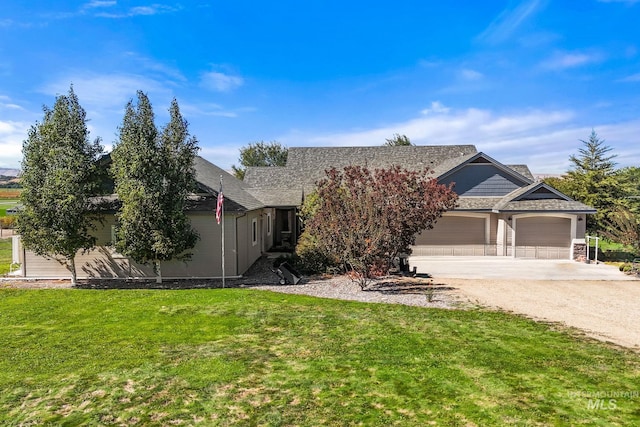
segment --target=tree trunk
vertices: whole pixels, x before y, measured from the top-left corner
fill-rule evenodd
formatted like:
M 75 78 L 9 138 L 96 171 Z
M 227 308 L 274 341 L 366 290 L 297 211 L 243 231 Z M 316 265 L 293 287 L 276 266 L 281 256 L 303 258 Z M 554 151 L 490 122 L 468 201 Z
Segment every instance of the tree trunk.
M 155 260 L 156 272 L 157 276 L 156 277 L 156 282 L 157 284 L 161 284 L 162 282 L 161 263 L 161 261 L 157 260 Z
M 77 278 L 75 262 L 75 257 L 72 257 L 70 260 L 71 281 L 72 286 L 74 286 L 74 288 L 77 284 Z

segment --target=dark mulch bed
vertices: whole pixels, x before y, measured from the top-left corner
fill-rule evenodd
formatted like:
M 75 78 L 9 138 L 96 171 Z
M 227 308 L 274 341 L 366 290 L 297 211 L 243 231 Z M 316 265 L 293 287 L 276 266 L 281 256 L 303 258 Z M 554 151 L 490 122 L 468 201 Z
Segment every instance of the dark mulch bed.
M 162 283 L 156 283 L 155 277 L 149 278 L 129 278 L 125 279 L 119 278 L 105 278 L 85 279 L 79 280 L 76 288 L 83 289 L 191 289 L 208 288 L 215 289 L 223 287 L 222 279 L 205 279 L 195 278 L 173 279 L 163 279 Z M 233 288 L 246 287 L 258 285 L 277 285 L 279 282 L 279 277 L 271 270 L 272 266 L 273 260 L 266 257 L 262 257 L 254 263 L 246 273 L 240 278 L 226 278 L 224 288 Z

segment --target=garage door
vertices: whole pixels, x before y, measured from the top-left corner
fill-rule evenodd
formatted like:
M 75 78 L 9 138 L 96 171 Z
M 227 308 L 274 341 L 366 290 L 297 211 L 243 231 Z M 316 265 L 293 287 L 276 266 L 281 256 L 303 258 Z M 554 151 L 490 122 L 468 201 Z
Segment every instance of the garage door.
M 453 216 L 446 216 L 439 219 L 432 230 L 428 230 L 419 235 L 416 241 L 416 245 L 452 245 L 481 244 L 485 243 L 485 218 Z
M 551 217 L 530 217 L 526 218 L 517 219 L 516 226 L 516 238 L 515 242 L 516 250 L 516 257 L 538 258 L 551 259 L 568 259 L 570 255 L 571 235 L 571 220 L 567 218 Z

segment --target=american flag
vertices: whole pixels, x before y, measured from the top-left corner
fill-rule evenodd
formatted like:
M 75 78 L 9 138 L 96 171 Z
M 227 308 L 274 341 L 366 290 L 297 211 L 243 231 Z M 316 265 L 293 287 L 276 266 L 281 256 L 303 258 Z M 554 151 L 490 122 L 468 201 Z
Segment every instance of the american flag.
M 218 193 L 217 201 L 216 214 L 216 219 L 218 224 L 222 223 L 221 222 L 222 217 L 223 213 L 223 205 L 224 199 L 222 185 L 222 180 L 221 178 L 220 185 L 220 189 Z

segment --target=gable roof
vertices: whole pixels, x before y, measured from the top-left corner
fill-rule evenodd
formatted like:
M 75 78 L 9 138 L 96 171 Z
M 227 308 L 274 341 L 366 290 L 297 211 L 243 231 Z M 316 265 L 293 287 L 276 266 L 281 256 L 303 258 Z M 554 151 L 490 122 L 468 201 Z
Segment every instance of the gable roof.
M 280 167 L 248 167 L 243 181 L 250 189 L 251 193 L 267 206 L 299 206 L 302 202 L 304 195 L 314 191 L 316 182 L 325 177 L 325 171 L 334 167 L 338 169 L 353 165 L 365 166 L 371 169 L 381 169 L 397 165 L 409 170 L 423 170 L 428 168 L 434 171 L 436 176 L 443 163 L 453 166 L 478 153 L 474 145 L 443 145 L 439 146 L 392 146 L 352 147 L 295 147 L 289 148 L 286 166 Z
M 192 194 L 188 196 L 187 210 L 215 210 L 217 201 L 218 192 L 220 188 L 220 178 L 223 178 L 223 190 L 225 201 L 225 212 L 243 212 L 261 208 L 265 205 L 249 193 L 245 183 L 229 173 L 201 157 L 197 155 L 194 160 L 194 167 L 198 194 Z M 114 209 L 119 204 L 117 193 L 95 197 L 94 203 L 99 204 L 105 209 Z M 110 154 L 106 154 L 99 159 L 99 166 L 106 171 L 110 166 L 112 161 Z M 114 188 L 113 180 L 105 172 L 105 188 L 112 193 Z
M 522 174 L 517 170 L 499 162 L 484 153 L 480 152 L 470 156 L 463 161 L 449 168 L 437 176 L 441 179 L 451 175 L 458 171 L 467 165 L 479 162 L 491 164 L 524 184 L 528 184 L 533 182 L 533 177 L 530 178 Z M 517 168 L 532 175 L 525 165 L 526 171 L 525 171 L 520 167 Z
M 286 166 L 278 167 L 247 167 L 244 179 L 245 189 L 266 206 L 277 207 L 293 207 L 302 205 L 305 195 L 314 191 L 316 182 L 325 177 L 325 171 L 333 167 L 339 169 L 353 165 L 365 166 L 371 169 L 389 168 L 396 165 L 409 170 L 423 170 L 428 167 L 439 180 L 450 176 L 468 165 L 476 163 L 491 164 L 513 179 L 519 187 L 505 196 L 470 197 L 460 196 L 456 210 L 495 212 L 507 211 L 554 212 L 568 212 L 595 213 L 594 209 L 571 199 L 543 183 L 534 183 L 535 179 L 526 165 L 514 165 L 508 166 L 477 150 L 474 145 L 443 145 L 439 146 L 381 146 L 359 147 L 297 147 L 289 148 Z M 546 195 L 535 194 L 541 189 L 550 193 Z
M 574 200 L 543 182 L 538 182 L 519 189 L 512 192 L 504 197 L 494 205 L 493 212 L 515 212 L 519 211 L 536 212 L 553 212 L 596 213 L 595 209 L 580 202 Z
M 264 207 L 264 204 L 257 199 L 249 192 L 245 183 L 219 167 L 199 156 L 196 156 L 194 163 L 196 178 L 200 188 L 217 197 L 220 187 L 220 180 L 222 176 L 223 191 L 225 200 L 225 211 L 232 211 L 237 212 L 254 210 Z

